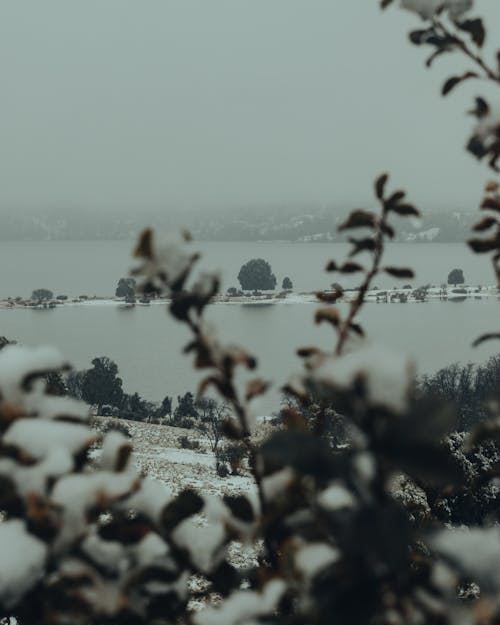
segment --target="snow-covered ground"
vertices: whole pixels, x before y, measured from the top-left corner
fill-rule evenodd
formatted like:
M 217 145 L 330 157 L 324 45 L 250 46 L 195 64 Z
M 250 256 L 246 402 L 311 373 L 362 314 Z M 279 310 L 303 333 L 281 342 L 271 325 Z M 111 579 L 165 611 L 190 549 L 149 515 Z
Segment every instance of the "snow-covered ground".
M 215 470 L 215 455 L 210 451 L 206 442 L 196 430 L 188 430 L 180 428 L 129 421 L 124 421 L 131 434 L 134 447 L 134 456 L 137 463 L 147 474 L 166 483 L 175 493 L 187 488 L 193 488 L 205 493 L 222 494 L 257 493 L 253 479 L 248 472 L 238 475 L 222 478 L 218 476 Z M 180 448 L 178 440 L 181 436 L 186 436 L 192 440 L 197 440 L 201 446 L 201 451 L 189 450 Z M 110 418 L 98 417 L 99 421 L 105 422 Z

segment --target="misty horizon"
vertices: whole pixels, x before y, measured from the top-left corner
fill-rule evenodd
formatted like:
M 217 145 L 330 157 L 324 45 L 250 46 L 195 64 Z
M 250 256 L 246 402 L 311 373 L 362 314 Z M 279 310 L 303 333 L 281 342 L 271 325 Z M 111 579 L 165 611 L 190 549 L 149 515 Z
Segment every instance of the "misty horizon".
M 424 54 L 404 44 L 407 30 L 421 25 L 413 14 L 389 10 L 383 17 L 376 3 L 333 5 L 323 0 L 305 4 L 297 1 L 255 2 L 152 2 L 145 7 L 129 1 L 72 3 L 50 0 L 42 4 L 33 2 L 1 6 L 0 68 L 4 87 L 0 132 L 2 137 L 0 215 L 22 212 L 112 213 L 241 210 L 254 207 L 307 206 L 348 208 L 371 203 L 372 181 L 384 169 L 426 210 L 474 210 L 486 177 L 462 148 L 467 138 L 463 117 L 475 92 L 473 86 L 464 85 L 441 106 L 440 79 L 456 69 L 453 60 L 442 59 L 431 74 L 422 68 Z M 493 16 L 500 10 L 490 7 Z

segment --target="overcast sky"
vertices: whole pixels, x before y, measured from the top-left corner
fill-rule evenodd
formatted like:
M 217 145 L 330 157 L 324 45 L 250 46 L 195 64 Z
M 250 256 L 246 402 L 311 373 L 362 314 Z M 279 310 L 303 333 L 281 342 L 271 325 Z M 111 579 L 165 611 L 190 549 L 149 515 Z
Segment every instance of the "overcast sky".
M 441 61 L 435 71 L 424 70 L 423 51 L 407 44 L 406 31 L 421 24 L 416 16 L 394 8 L 382 14 L 375 0 L 13 0 L 0 2 L 0 207 L 3 211 L 40 208 L 97 209 L 274 205 L 309 203 L 340 206 L 368 200 L 373 177 L 382 170 L 390 170 L 398 184 L 409 189 L 415 202 L 425 208 L 474 208 L 489 173 L 462 150 L 473 121 L 463 115 L 481 84 L 465 86 L 444 101 L 438 96 L 443 77 L 468 67 L 464 61 Z M 500 1 L 482 0 L 479 9 L 488 13 L 493 27 L 500 25 Z

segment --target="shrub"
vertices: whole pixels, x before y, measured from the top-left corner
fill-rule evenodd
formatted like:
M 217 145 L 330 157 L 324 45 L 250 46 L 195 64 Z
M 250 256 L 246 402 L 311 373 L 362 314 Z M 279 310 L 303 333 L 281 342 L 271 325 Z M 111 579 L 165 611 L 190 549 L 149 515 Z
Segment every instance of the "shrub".
M 183 435 L 177 438 L 177 443 L 179 447 L 183 449 L 194 450 L 200 450 L 201 446 L 198 440 L 189 437 L 185 435 Z

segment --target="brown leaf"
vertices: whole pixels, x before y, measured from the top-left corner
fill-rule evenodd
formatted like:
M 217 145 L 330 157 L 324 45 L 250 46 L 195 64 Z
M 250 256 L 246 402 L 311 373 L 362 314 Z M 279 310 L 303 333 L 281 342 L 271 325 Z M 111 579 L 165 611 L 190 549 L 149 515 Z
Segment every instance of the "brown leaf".
M 485 191 L 489 193 L 493 193 L 497 191 L 498 190 L 500 185 L 497 181 L 491 180 L 485 185 Z
M 133 253 L 133 257 L 140 257 L 148 259 L 152 259 L 152 243 L 153 231 L 151 228 L 147 228 L 139 235 L 139 239 Z
M 374 251 L 376 248 L 376 243 L 375 239 L 371 237 L 366 238 L 362 239 L 348 238 L 349 242 L 355 247 L 349 254 L 350 257 L 354 256 L 363 251 Z
M 500 198 L 488 196 L 483 199 L 481 206 L 481 209 L 486 210 L 491 210 L 495 211 L 500 212 Z
M 474 340 L 473 344 L 472 342 L 472 347 L 476 347 L 486 341 L 492 340 L 495 339 L 500 339 L 500 333 L 485 333 Z
M 398 190 L 391 195 L 386 201 L 385 199 L 384 206 L 386 211 L 390 211 L 403 200 L 406 194 L 403 190 Z
M 375 184 L 375 192 L 376 196 L 379 200 L 383 199 L 385 187 L 388 180 L 389 176 L 386 172 L 376 179 Z
M 357 323 L 351 323 L 350 326 L 350 330 L 354 332 L 356 334 L 362 337 L 366 334 L 365 333 L 361 325 Z
M 258 378 L 248 382 L 246 386 L 246 400 L 249 401 L 256 397 L 265 393 L 270 386 L 269 382 Z
M 364 271 L 364 267 L 359 264 L 354 262 L 346 262 L 339 268 L 339 272 L 348 274 L 357 272 Z
M 336 308 L 329 307 L 327 308 L 321 308 L 316 311 L 315 318 L 315 322 L 318 324 L 324 321 L 326 321 L 336 327 L 338 326 L 341 320 L 340 313 Z
M 311 346 L 307 347 L 297 348 L 296 353 L 299 357 L 304 358 L 309 358 L 314 355 L 321 353 L 320 349 L 314 346 Z
M 336 229 L 340 232 L 348 229 L 352 229 L 362 227 L 366 227 L 373 228 L 376 221 L 376 217 L 374 214 L 364 210 L 359 209 L 351 212 L 348 217 L 346 221 Z
M 412 205 L 408 204 L 398 204 L 392 206 L 389 210 L 394 212 L 401 216 L 412 216 L 419 217 L 420 215 L 419 211 Z
M 498 248 L 498 243 L 496 237 L 491 239 L 471 239 L 467 241 L 470 248 L 476 253 L 484 253 L 489 252 Z
M 472 40 L 478 47 L 482 47 L 484 43 L 486 35 L 486 31 L 483 23 L 481 19 L 477 18 L 478 19 L 468 19 L 462 22 L 456 22 L 457 27 L 464 31 L 468 32 L 470 35 Z
M 389 266 L 383 269 L 386 273 L 396 278 L 407 279 L 414 279 L 415 275 L 412 269 Z
M 480 232 L 484 231 L 488 229 L 492 226 L 496 224 L 498 224 L 498 220 L 494 217 L 490 216 L 486 217 L 484 217 L 481 221 L 474 225 L 473 230 L 473 231 Z
M 444 84 L 442 88 L 442 95 L 444 96 L 451 92 L 456 86 L 462 82 L 471 78 L 477 78 L 479 74 L 470 71 L 460 76 L 453 76 L 448 79 Z
M 480 119 L 485 117 L 490 113 L 490 108 L 488 104 L 484 99 L 480 97 L 475 97 L 475 108 L 467 113 L 474 116 Z

